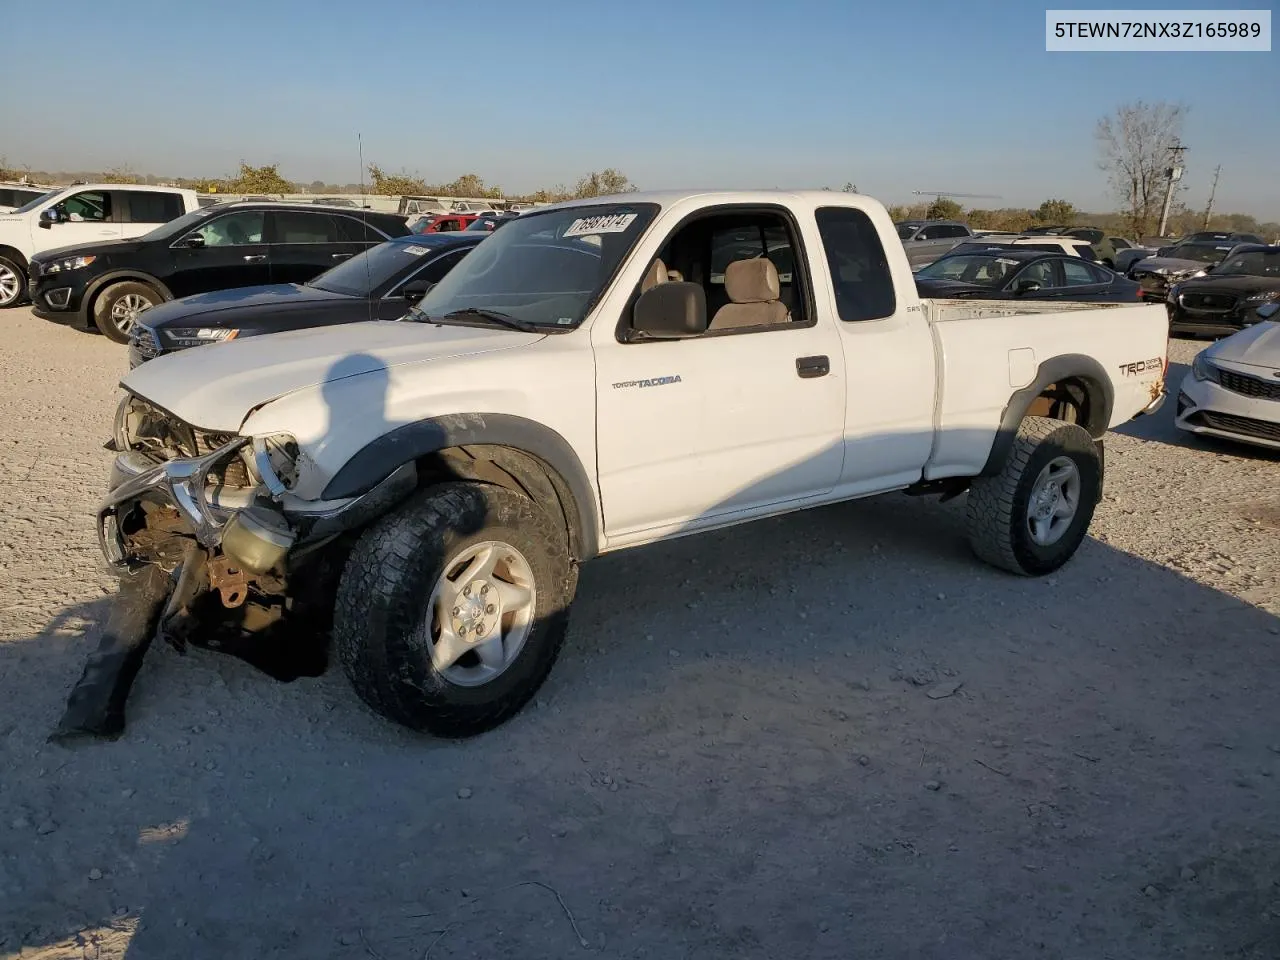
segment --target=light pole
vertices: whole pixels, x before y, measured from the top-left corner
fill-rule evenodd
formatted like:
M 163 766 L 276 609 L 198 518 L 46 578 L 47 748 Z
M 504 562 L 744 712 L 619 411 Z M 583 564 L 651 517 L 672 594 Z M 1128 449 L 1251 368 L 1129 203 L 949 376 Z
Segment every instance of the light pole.
M 1166 190 L 1162 208 L 1158 232 L 1158 236 L 1164 237 L 1167 228 L 1167 224 L 1175 183 L 1181 179 L 1183 172 L 1181 162 L 1182 154 L 1188 149 L 1180 143 L 1176 143 L 1169 148 L 1172 155 L 1172 165 L 1166 169 Z

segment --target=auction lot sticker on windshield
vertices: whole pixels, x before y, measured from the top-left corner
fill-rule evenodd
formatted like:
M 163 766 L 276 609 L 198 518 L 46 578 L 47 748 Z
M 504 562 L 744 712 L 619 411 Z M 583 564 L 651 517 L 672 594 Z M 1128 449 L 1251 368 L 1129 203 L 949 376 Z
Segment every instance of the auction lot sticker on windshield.
M 417 245 L 409 245 L 403 248 L 404 253 L 414 256 L 420 256 L 428 252 L 428 249 Z
M 575 237 L 596 234 L 625 232 L 639 214 L 633 213 L 596 216 L 577 219 L 565 230 L 563 237 Z

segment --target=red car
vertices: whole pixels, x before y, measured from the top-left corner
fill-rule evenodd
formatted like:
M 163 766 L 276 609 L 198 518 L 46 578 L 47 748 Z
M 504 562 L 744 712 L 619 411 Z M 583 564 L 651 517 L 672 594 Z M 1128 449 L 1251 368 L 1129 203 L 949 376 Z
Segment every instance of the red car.
M 413 225 L 411 229 L 413 233 L 421 234 L 426 233 L 461 231 L 465 229 L 478 218 L 475 214 L 441 214 L 423 218 Z

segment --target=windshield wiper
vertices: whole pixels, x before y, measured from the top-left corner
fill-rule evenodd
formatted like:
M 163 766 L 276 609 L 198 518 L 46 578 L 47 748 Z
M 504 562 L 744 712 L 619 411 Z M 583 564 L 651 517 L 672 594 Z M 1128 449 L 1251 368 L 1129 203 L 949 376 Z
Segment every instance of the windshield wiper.
M 502 312 L 484 308 L 465 308 L 447 313 L 442 319 L 446 320 L 454 318 L 478 318 L 491 320 L 505 327 L 523 332 L 537 332 L 537 326 Z

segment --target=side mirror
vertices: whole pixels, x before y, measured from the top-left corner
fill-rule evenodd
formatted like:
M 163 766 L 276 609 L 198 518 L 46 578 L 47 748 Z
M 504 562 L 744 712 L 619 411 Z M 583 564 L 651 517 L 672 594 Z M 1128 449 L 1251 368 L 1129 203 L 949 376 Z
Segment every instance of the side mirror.
M 402 297 L 407 301 L 415 301 L 419 300 L 429 292 L 436 284 L 434 282 L 408 283 L 401 291 Z
M 689 282 L 668 282 L 659 284 L 641 295 L 634 305 L 632 316 L 632 329 L 635 334 L 654 339 L 678 339 L 697 336 L 706 331 L 708 322 L 705 291 L 701 284 Z
M 1172 247 L 1165 246 L 1158 248 L 1155 255 L 1158 257 L 1167 257 L 1173 249 Z
M 205 238 L 197 234 L 194 234 L 187 237 L 182 241 L 182 245 L 187 248 L 198 249 L 204 248 L 206 244 Z
M 42 211 L 39 218 L 39 225 L 41 228 L 48 229 L 53 225 L 63 222 L 62 214 L 55 208 L 51 207 Z
M 1042 289 L 1042 284 L 1038 281 L 1029 279 L 1025 279 L 1017 282 L 1013 291 L 1016 296 L 1024 296 Z

